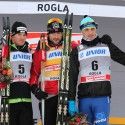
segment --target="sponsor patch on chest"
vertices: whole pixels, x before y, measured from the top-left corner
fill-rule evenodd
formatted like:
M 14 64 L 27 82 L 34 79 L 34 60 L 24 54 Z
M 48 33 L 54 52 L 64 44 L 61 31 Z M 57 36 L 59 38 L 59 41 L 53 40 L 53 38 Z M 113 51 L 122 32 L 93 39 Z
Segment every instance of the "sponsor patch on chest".
M 31 62 L 32 60 L 32 55 L 30 53 L 16 52 L 11 52 L 10 55 L 10 61 L 26 61 Z
M 86 49 L 79 52 L 79 60 L 80 60 L 93 57 L 100 56 L 110 56 L 110 53 L 108 47 L 95 47 L 87 49 Z
M 62 54 L 62 51 L 60 50 L 53 50 L 55 51 L 51 51 L 47 53 L 47 58 L 48 60 L 51 59 L 61 58 Z

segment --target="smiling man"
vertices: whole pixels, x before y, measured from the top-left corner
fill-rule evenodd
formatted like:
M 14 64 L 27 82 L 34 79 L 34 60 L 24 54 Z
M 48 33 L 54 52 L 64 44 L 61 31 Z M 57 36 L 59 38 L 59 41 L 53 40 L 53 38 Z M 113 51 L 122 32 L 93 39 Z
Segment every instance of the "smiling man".
M 48 99 L 47 97 L 41 97 L 36 95 L 37 99 L 41 100 L 42 98 L 45 99 L 45 125 L 55 125 L 56 123 L 57 109 L 58 99 L 58 95 L 59 89 L 58 91 L 59 85 L 60 74 L 61 68 L 61 63 L 63 44 L 62 46 L 63 40 L 63 23 L 61 19 L 57 18 L 52 18 L 48 20 L 47 27 L 47 39 L 45 47 L 46 54 L 46 58 L 44 70 L 44 75 L 41 76 L 44 78 L 44 82 L 43 84 L 45 85 L 44 90 L 45 90 L 44 95 L 48 95 Z M 34 86 L 33 91 L 31 92 L 35 93 L 36 91 L 34 88 L 36 88 L 35 82 L 36 83 L 38 84 L 38 80 L 41 73 L 42 50 L 40 47 L 42 43 L 42 42 L 41 38 L 40 41 L 38 44 L 37 50 L 36 51 L 33 56 L 33 62 L 31 76 L 30 83 Z

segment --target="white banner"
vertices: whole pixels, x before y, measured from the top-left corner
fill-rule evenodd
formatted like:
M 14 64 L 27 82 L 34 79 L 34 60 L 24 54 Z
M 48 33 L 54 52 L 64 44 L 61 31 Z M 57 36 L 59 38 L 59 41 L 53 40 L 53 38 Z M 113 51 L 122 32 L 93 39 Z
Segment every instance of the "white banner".
M 47 13 L 54 14 L 65 14 L 67 10 L 74 13 L 74 15 L 88 15 L 92 16 L 107 17 L 124 18 L 125 18 L 125 6 L 121 6 L 103 5 L 89 4 L 85 4 L 79 3 L 81 4 L 76 3 L 60 2 L 54 1 L 50 1 L 42 2 L 44 1 L 39 2 L 35 2 L 31 1 L 27 2 L 23 1 L 0 1 L 0 14 L 49 14 Z

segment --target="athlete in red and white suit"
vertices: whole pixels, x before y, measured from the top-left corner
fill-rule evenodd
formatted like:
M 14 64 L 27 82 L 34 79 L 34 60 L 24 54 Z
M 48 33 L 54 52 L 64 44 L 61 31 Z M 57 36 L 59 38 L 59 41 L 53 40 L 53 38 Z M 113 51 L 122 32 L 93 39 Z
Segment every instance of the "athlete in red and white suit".
M 60 75 L 61 65 L 61 61 L 63 46 L 62 47 L 63 37 L 63 30 L 62 21 L 58 18 L 53 18 L 48 21 L 48 25 L 47 27 L 48 35 L 45 49 L 46 51 L 46 57 L 45 66 L 44 71 L 45 69 L 44 76 L 44 92 L 48 94 L 48 98 L 45 101 L 45 125 L 55 125 L 56 123 L 57 108 L 58 98 L 58 90 Z M 41 74 L 41 62 L 43 61 L 42 58 L 42 50 L 40 50 L 40 41 L 36 50 L 36 51 L 33 56 L 33 64 L 31 70 L 31 76 L 30 83 L 34 86 L 39 83 L 39 77 Z M 76 44 L 76 42 L 74 46 L 75 48 Z M 39 96 L 38 99 L 40 99 Z

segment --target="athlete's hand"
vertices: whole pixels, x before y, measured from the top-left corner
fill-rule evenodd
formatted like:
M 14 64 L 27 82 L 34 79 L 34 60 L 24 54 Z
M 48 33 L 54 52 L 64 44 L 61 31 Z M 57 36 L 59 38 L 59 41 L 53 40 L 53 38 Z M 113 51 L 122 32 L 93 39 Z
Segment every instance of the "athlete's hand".
M 47 93 L 42 91 L 41 89 L 36 86 L 38 85 L 32 85 L 31 88 L 32 93 L 33 93 L 38 100 L 45 99 L 49 96 L 48 95 Z
M 112 40 L 112 38 L 108 35 L 107 34 L 103 35 L 100 39 L 100 42 L 104 44 L 108 44 L 107 45 L 111 44 Z

